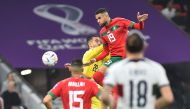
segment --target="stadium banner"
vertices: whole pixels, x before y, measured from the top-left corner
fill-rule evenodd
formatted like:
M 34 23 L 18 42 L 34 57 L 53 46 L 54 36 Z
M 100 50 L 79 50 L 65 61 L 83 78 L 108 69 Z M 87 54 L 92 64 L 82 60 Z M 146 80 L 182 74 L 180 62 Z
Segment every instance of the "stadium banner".
M 146 56 L 159 62 L 164 63 L 171 63 L 185 61 L 190 61 L 190 49 L 189 51 L 190 43 L 190 39 L 181 31 L 165 18 L 156 10 L 145 0 L 125 0 L 120 2 L 116 0 L 104 1 L 96 1 L 62 0 L 37 0 L 33 1 L 19 0 L 3 0 L 0 5 L 0 11 L 1 15 L 0 20 L 0 53 L 13 67 L 18 68 L 40 68 L 47 67 L 42 64 L 41 57 L 45 51 L 52 50 L 56 52 L 59 58 L 59 63 L 54 67 L 59 68 L 63 68 L 64 63 L 69 62 L 73 59 L 82 58 L 83 53 L 87 50 L 86 37 L 92 34 L 98 34 L 100 28 L 97 23 L 94 15 L 96 10 L 102 7 L 107 8 L 112 18 L 117 17 L 123 17 L 137 22 L 137 17 L 136 19 L 137 12 L 149 14 L 149 19 L 145 23 L 145 28 L 142 32 L 147 36 L 150 37 L 148 41 L 149 43 L 149 47 L 147 50 Z

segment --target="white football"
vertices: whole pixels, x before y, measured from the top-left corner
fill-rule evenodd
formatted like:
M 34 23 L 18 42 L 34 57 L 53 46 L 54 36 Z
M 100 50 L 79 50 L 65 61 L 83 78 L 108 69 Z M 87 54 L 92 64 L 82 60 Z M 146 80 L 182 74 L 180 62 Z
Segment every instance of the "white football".
M 58 58 L 56 53 L 52 51 L 48 51 L 44 53 L 42 57 L 42 61 L 44 65 L 50 66 L 54 66 L 58 61 Z

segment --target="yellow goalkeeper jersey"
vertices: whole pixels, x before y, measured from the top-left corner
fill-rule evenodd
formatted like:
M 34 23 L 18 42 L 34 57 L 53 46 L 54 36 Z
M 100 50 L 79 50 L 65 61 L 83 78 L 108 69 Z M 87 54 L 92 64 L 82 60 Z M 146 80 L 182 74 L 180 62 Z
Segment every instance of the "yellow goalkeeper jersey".
M 89 66 L 85 66 L 83 69 L 83 74 L 87 77 L 91 78 L 96 71 L 100 68 L 101 65 L 102 67 L 102 64 L 110 59 L 110 58 L 109 54 L 108 56 L 104 58 L 104 59 L 97 62 L 95 62 Z M 84 53 L 83 58 L 82 60 L 84 64 L 90 61 L 90 59 L 94 58 L 99 55 L 102 51 L 103 49 L 103 45 L 101 45 L 92 49 L 90 49 Z
M 102 67 L 102 64 L 110 59 L 110 56 L 105 57 L 104 59 L 94 63 L 89 66 L 87 66 L 83 67 L 83 74 L 87 77 L 92 78 L 93 74 L 100 68 L 101 65 Z M 101 45 L 92 49 L 90 49 L 84 53 L 86 54 L 83 55 L 83 59 L 82 60 L 84 64 L 90 61 L 90 59 L 94 58 L 99 55 L 102 51 L 103 49 L 103 45 Z M 92 104 L 91 109 L 102 109 L 101 101 L 99 100 L 95 97 L 93 97 L 92 100 Z M 102 87 L 100 86 L 99 86 L 100 88 Z

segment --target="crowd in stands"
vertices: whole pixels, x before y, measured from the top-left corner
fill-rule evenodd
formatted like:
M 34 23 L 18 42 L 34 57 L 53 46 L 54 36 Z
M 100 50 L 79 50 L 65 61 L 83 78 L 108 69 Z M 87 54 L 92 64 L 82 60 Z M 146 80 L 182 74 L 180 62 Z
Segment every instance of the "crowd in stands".
M 187 32 L 190 33 L 190 0 L 149 0 L 154 7 L 162 13 L 165 17 L 174 22 L 181 28 Z
M 173 93 L 174 93 L 175 101 L 171 106 L 172 107 L 166 109 L 190 109 L 190 78 L 189 80 L 190 76 L 189 72 L 190 70 L 190 66 L 189 68 L 190 63 L 188 62 L 182 62 L 184 63 L 170 64 L 165 64 L 164 66 L 166 69 L 168 78 L 169 78 Z
M 0 89 L 1 89 L 0 92 L 0 109 L 22 109 L 22 103 L 20 91 L 20 85 L 19 85 L 20 83 L 15 80 L 15 77 L 14 72 L 13 74 L 12 72 L 8 74 L 6 79 L 3 83 Z

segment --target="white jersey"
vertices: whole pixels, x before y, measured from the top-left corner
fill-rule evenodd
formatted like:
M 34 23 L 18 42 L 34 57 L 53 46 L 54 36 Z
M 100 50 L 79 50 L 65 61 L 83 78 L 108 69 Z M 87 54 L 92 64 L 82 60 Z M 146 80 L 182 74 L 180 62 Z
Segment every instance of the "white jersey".
M 169 85 L 169 82 L 164 69 L 160 64 L 156 62 L 146 58 L 145 59 L 139 60 L 131 60 L 125 59 L 110 66 L 107 72 L 107 74 L 104 80 L 104 84 L 115 86 L 118 86 L 118 94 L 119 96 L 117 104 L 117 109 L 154 109 L 155 105 L 155 102 L 156 98 L 154 94 L 154 86 L 156 85 L 160 87 L 167 85 Z

